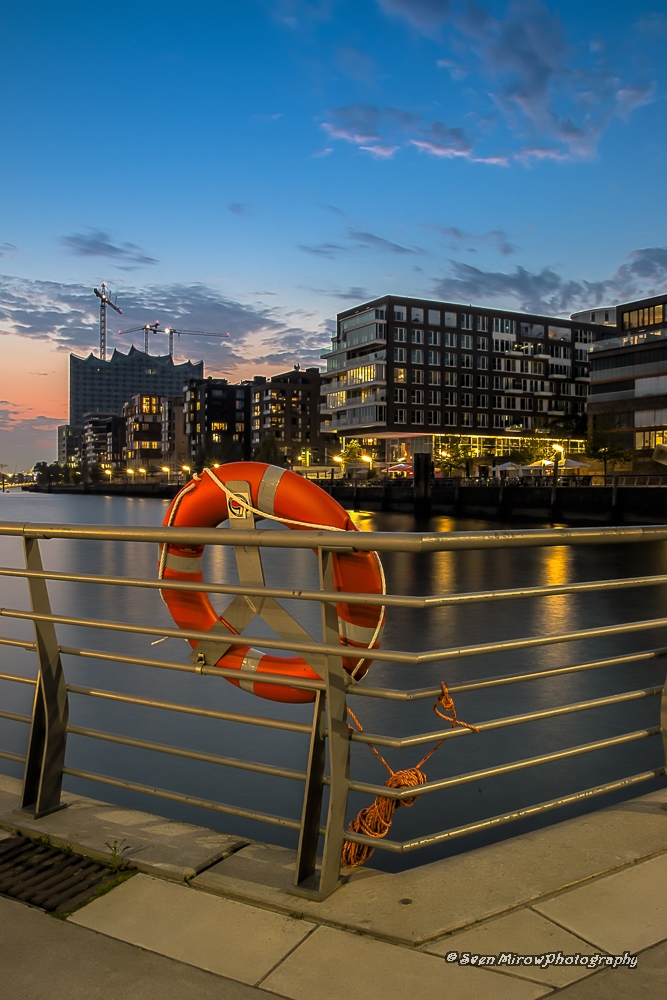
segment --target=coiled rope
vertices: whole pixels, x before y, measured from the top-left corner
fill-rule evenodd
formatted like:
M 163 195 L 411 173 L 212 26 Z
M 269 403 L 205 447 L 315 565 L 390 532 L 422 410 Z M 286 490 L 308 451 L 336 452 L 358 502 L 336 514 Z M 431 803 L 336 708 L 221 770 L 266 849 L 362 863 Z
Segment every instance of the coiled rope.
M 369 837 L 382 838 L 386 836 L 391 826 L 395 809 L 402 806 L 409 807 L 416 801 L 416 797 L 408 797 L 402 800 L 378 796 L 370 806 L 361 810 L 348 826 L 348 832 L 359 833 Z M 444 742 L 443 737 L 415 767 L 394 772 L 388 763 L 375 747 L 369 743 L 369 747 L 389 772 L 390 776 L 385 783 L 386 788 L 411 788 L 427 784 L 427 778 L 421 769 Z M 445 682 L 441 682 L 442 692 L 433 706 L 434 712 L 440 717 L 450 722 L 452 729 L 459 725 L 475 732 L 479 732 L 478 727 L 458 719 L 453 699 L 449 693 Z M 340 861 L 342 866 L 350 868 L 364 864 L 374 853 L 374 847 L 345 840 Z M 360 733 L 363 727 L 349 706 L 347 712 Z M 451 715 L 444 714 L 451 711 Z

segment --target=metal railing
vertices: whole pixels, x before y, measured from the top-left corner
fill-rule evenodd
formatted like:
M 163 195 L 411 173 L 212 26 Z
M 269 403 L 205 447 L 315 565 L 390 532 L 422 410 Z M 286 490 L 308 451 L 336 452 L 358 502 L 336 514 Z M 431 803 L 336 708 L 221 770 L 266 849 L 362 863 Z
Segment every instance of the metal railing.
M 646 699 L 661 698 L 652 726 L 430 781 L 416 788 L 390 788 L 350 777 L 350 746 L 353 742 L 391 748 L 426 747 L 438 741 L 471 737 L 468 728 L 445 728 L 404 736 L 354 731 L 348 726 L 347 701 L 349 696 L 405 703 L 438 697 L 440 687 L 398 689 L 353 682 L 344 669 L 339 634 L 337 603 L 378 605 L 378 595 L 335 591 L 333 554 L 342 552 L 425 553 L 487 549 L 667 542 L 667 527 L 646 527 L 502 530 L 434 534 L 257 530 L 233 524 L 234 530 L 0 523 L 0 535 L 22 538 L 26 567 L 0 567 L 0 577 L 27 580 L 32 610 L 0 608 L 1 618 L 33 622 L 35 641 L 0 636 L 0 645 L 36 652 L 38 671 L 35 679 L 4 672 L 0 682 L 35 686 L 32 715 L 0 710 L 0 718 L 30 725 L 26 755 L 0 749 L 0 757 L 25 765 L 21 808 L 37 818 L 60 808 L 63 775 L 299 831 L 294 893 L 321 900 L 341 883 L 341 850 L 346 840 L 397 853 L 439 844 L 608 793 L 636 786 L 667 773 L 663 765 L 523 807 L 401 841 L 345 832 L 349 792 L 404 800 L 446 791 L 461 786 L 661 735 L 667 756 L 667 699 L 664 686 L 654 685 L 478 722 L 480 734 Z M 93 628 L 127 636 L 172 637 L 228 646 L 247 645 L 302 654 L 320 678 L 315 680 L 264 674 L 262 680 L 314 692 L 313 714 L 310 723 L 214 709 L 66 682 L 61 657 L 84 657 L 102 664 L 123 664 L 198 675 L 256 681 L 256 672 L 217 667 L 218 652 L 194 655 L 191 663 L 58 643 L 57 627 Z M 68 734 L 304 783 L 300 820 L 69 766 L 65 761 Z M 52 613 L 47 584 L 57 582 L 139 589 L 193 591 L 247 598 L 274 598 L 272 623 L 279 637 L 190 630 Z M 195 750 L 70 724 L 69 694 L 125 705 L 131 705 L 272 730 L 300 734 L 309 739 L 302 770 Z M 44 570 L 39 547 L 43 539 L 234 547 L 241 584 L 197 583 Z M 381 648 L 373 651 L 373 660 L 411 667 L 605 637 L 629 635 L 667 627 L 665 617 L 423 651 Z M 667 573 L 606 580 L 424 596 L 385 595 L 382 600 L 389 616 L 395 608 L 417 613 L 439 608 L 490 604 L 520 599 L 608 592 L 667 584 Z M 263 549 L 314 549 L 319 566 L 319 589 L 297 589 L 244 582 L 243 560 Z M 450 693 L 487 690 L 653 660 L 667 655 L 667 648 L 657 648 L 569 664 L 450 684 Z M 321 608 L 322 640 L 314 639 L 276 601 L 316 602 Z M 318 847 L 323 836 L 323 854 L 318 867 Z

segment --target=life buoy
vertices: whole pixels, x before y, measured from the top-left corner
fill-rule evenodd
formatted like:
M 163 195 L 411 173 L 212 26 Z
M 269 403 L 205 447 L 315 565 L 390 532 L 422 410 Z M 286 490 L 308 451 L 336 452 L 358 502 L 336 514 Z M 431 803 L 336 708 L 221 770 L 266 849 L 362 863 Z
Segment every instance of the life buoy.
M 241 462 L 204 470 L 182 489 L 171 504 L 163 523 L 170 526 L 189 527 L 215 527 L 232 515 L 248 507 L 258 516 L 279 521 L 294 529 L 358 530 L 343 507 L 315 484 L 288 470 L 257 462 Z M 355 592 L 381 595 L 385 593 L 384 575 L 378 555 L 373 552 L 340 552 L 333 554 L 335 590 L 343 592 Z M 384 606 L 338 603 L 337 610 L 341 646 L 367 650 L 379 647 L 384 620 Z M 216 666 L 309 679 L 319 679 L 319 675 L 300 657 L 283 657 L 261 652 L 249 646 L 233 645 L 220 657 Z M 205 591 L 182 591 L 165 589 L 162 596 L 176 624 L 184 629 L 208 632 L 221 624 L 233 634 L 241 634 L 215 611 Z M 162 579 L 201 582 L 204 547 L 186 547 L 169 544 L 160 547 L 159 575 Z M 243 678 L 229 682 L 260 697 L 278 702 L 305 703 L 314 701 L 315 692 Z M 373 660 L 357 656 L 343 658 L 344 668 L 357 680 L 365 675 Z M 244 500 L 234 495 L 226 485 L 236 481 L 246 482 L 250 488 L 250 499 Z M 198 640 L 189 640 L 195 649 Z

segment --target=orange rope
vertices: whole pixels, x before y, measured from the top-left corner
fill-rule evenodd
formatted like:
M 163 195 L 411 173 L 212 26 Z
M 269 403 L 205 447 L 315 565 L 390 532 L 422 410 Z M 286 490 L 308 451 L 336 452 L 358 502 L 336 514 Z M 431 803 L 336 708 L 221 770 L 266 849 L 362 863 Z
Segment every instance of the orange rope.
M 390 829 L 395 809 L 402 806 L 409 807 L 414 804 L 416 797 L 408 797 L 401 800 L 378 796 L 370 806 L 361 810 L 348 826 L 348 831 L 376 838 L 385 837 Z M 415 767 L 394 772 L 386 760 L 372 744 L 370 748 L 389 772 L 390 776 L 385 783 L 386 788 L 409 788 L 423 785 L 428 781 L 421 768 L 443 743 L 444 739 L 438 742 Z M 445 683 L 441 682 L 443 691 L 433 706 L 434 712 L 440 717 L 450 722 L 452 728 L 460 726 L 479 733 L 478 728 L 457 718 L 454 703 Z M 374 847 L 345 840 L 340 863 L 345 867 L 354 867 L 365 863 L 374 852 Z M 349 706 L 347 711 L 360 733 L 364 729 Z

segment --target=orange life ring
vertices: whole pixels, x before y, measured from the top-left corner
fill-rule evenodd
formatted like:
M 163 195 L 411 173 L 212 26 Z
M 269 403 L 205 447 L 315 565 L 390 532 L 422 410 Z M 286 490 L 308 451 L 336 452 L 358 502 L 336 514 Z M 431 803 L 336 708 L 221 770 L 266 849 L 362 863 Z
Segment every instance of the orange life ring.
M 189 527 L 215 527 L 229 517 L 228 502 L 237 511 L 237 501 L 226 484 L 241 480 L 250 486 L 249 505 L 257 515 L 283 522 L 293 529 L 324 528 L 349 531 L 358 530 L 343 507 L 314 483 L 288 470 L 257 462 L 239 462 L 205 470 L 201 476 L 195 476 L 179 493 L 170 506 L 163 523 L 170 526 Z M 375 552 L 344 552 L 333 554 L 335 589 L 342 592 L 357 592 L 382 595 L 385 591 L 382 566 Z M 384 620 L 384 607 L 377 605 L 338 603 L 337 608 L 341 645 L 366 650 L 379 647 Z M 216 666 L 319 680 L 319 675 L 300 657 L 283 657 L 261 652 L 248 646 L 233 645 L 217 661 Z M 215 611 L 205 591 L 179 591 L 166 589 L 162 596 L 176 624 L 181 628 L 207 632 L 221 623 L 234 634 L 240 634 Z M 203 547 L 185 547 L 169 544 L 160 547 L 159 575 L 162 579 L 202 582 Z M 314 701 L 315 692 L 266 682 L 229 679 L 231 683 L 260 697 L 279 702 L 305 703 Z M 344 657 L 343 666 L 357 680 L 366 674 L 372 659 Z M 189 640 L 195 649 L 198 640 Z

